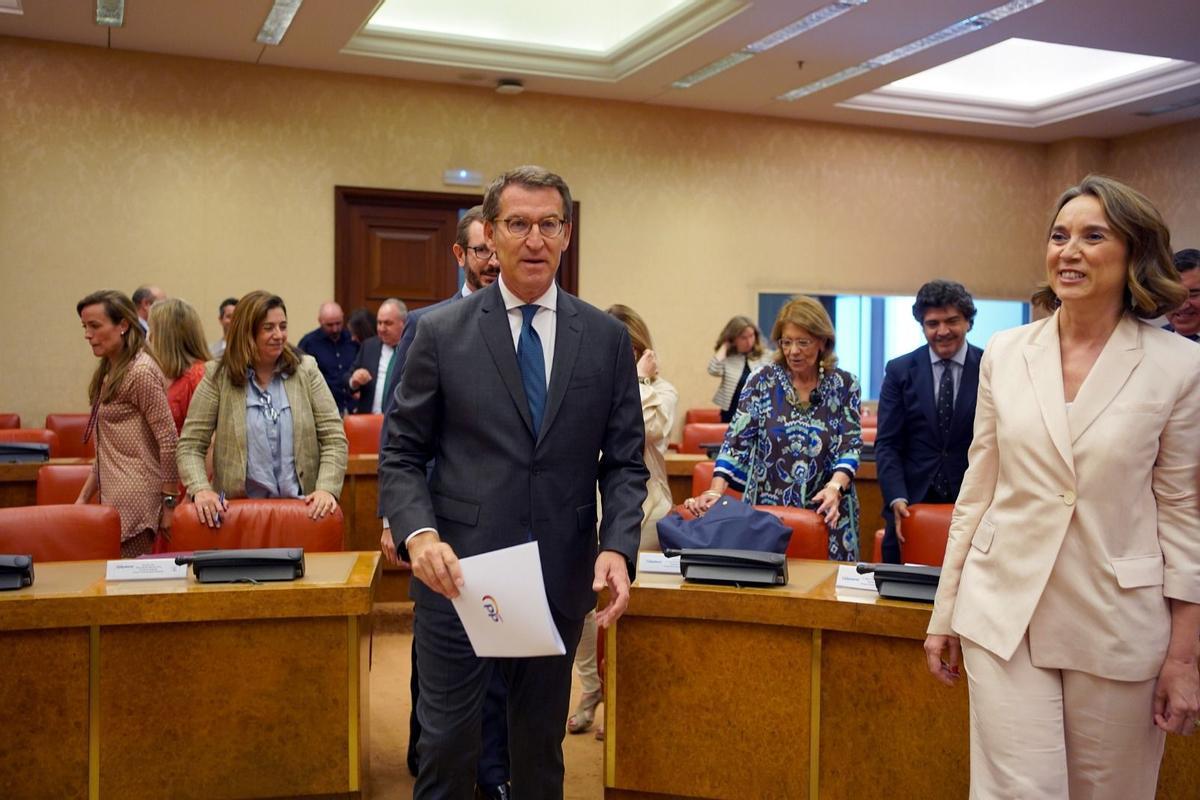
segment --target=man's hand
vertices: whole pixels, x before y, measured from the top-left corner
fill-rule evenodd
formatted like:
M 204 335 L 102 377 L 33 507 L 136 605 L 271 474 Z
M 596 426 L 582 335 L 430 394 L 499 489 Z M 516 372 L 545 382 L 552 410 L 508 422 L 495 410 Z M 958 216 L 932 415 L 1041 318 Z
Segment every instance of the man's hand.
M 610 591 L 610 603 L 597 613 L 596 622 L 601 628 L 606 628 L 617 620 L 624 612 L 628 606 L 630 590 L 630 581 L 625 557 L 618 552 L 605 550 L 598 554 L 595 564 L 593 590 L 599 592 L 607 586 Z
M 356 390 L 372 380 L 370 372 L 364 368 L 358 368 L 351 374 L 349 381 L 349 385 L 352 390 Z
M 897 539 L 901 544 L 905 543 L 905 539 L 902 533 L 902 518 L 908 518 L 910 514 L 907 501 L 899 500 L 892 504 L 894 523 L 894 527 Z
M 386 561 L 394 566 L 399 566 L 401 562 L 395 544 L 390 528 L 384 527 L 382 531 L 381 542 L 381 551 Z
M 426 531 L 412 536 L 408 543 L 408 548 L 413 574 L 432 590 L 450 599 L 458 597 L 464 581 L 458 559 L 449 544 L 441 541 L 436 532 Z

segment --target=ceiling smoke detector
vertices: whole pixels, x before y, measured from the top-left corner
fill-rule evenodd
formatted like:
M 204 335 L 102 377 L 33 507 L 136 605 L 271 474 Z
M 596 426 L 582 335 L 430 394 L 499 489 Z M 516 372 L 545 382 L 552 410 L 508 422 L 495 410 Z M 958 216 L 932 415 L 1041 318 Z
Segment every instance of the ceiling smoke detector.
M 501 78 L 497 82 L 495 91 L 500 94 L 510 95 L 514 95 L 522 93 L 525 87 L 521 80 L 508 78 Z

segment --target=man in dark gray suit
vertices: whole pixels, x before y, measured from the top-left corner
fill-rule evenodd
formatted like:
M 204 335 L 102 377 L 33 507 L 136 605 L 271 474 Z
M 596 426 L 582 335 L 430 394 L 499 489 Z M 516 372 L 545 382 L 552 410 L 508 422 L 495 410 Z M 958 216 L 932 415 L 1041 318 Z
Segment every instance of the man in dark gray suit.
M 584 616 L 595 604 L 594 592 L 607 586 L 613 598 L 596 620 L 606 627 L 625 611 L 638 546 L 647 471 L 642 461 L 644 435 L 632 345 L 623 324 L 559 289 L 553 280 L 572 231 L 570 191 L 561 178 L 538 167 L 522 167 L 500 176 L 488 189 L 484 203 L 485 235 L 500 261 L 501 279 L 487 289 L 426 315 L 418 329 L 387 424 L 388 440 L 380 457 L 380 491 L 396 547 L 413 565 L 420 694 L 418 714 L 423 729 L 414 798 L 471 798 L 479 749 L 481 707 L 492 669 L 502 670 L 509 688 L 509 730 L 512 789 L 516 797 L 561 798 L 563 774 L 562 743 L 568 711 L 572 663 Z M 546 591 L 554 620 L 567 647 L 564 656 L 517 659 L 476 658 L 449 598 L 457 597 L 463 581 L 458 559 L 531 541 L 538 542 Z M 597 542 L 597 483 L 604 510 Z M 427 482 L 425 468 L 432 458 L 436 466 Z

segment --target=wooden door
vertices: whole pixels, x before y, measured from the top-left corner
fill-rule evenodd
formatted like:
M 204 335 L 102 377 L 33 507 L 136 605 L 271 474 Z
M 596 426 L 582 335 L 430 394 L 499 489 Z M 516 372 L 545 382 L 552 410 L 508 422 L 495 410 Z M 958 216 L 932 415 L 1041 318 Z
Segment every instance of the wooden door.
M 435 303 L 453 294 L 459 288 L 459 271 L 452 251 L 458 219 L 463 211 L 483 201 L 480 195 L 436 192 L 418 192 L 335 186 L 335 298 L 347 312 L 364 306 L 375 313 L 382 301 L 392 296 L 403 300 L 410 310 Z M 578 294 L 579 204 L 573 203 L 574 229 L 571 243 L 561 262 L 558 277 L 560 287 L 573 294 Z

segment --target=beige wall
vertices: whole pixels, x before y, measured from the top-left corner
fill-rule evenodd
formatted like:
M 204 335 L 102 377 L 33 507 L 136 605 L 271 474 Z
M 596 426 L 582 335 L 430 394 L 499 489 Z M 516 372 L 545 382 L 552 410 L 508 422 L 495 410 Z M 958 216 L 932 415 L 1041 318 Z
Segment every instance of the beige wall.
M 0 353 L 8 378 L 0 386 L 0 410 L 21 412 L 26 427 L 39 425 L 45 412 L 83 409 L 92 358 L 80 335 L 73 303 L 92 289 L 154 282 L 197 305 L 214 340 L 218 300 L 260 287 L 278 291 L 288 301 L 295 338 L 315 325 L 316 305 L 333 292 L 333 186 L 340 185 L 439 191 L 442 169 L 464 165 L 490 175 L 519 163 L 538 162 L 564 174 L 581 204 L 581 295 L 598 306 L 624 301 L 644 314 L 654 334 L 665 374 L 681 391 L 681 408 L 705 404 L 715 387 L 703 370 L 719 328 L 732 313 L 754 313 L 758 291 L 910 292 L 930 276 L 956 276 L 980 296 L 1024 298 L 1039 275 L 1044 213 L 1062 178 L 1110 150 L 1122 168 L 1137 176 L 1149 169 L 1169 183 L 1175 172 L 1156 163 L 1158 151 L 1195 165 L 1197 135 L 1149 137 L 1111 147 L 1069 146 L 1072 162 L 1054 167 L 1051 147 L 536 95 L 502 97 L 486 90 L 104 50 L 0 38 L 0 254 L 0 271 L 9 301 Z M 1177 202 L 1178 214 L 1196 222 L 1194 194 Z

